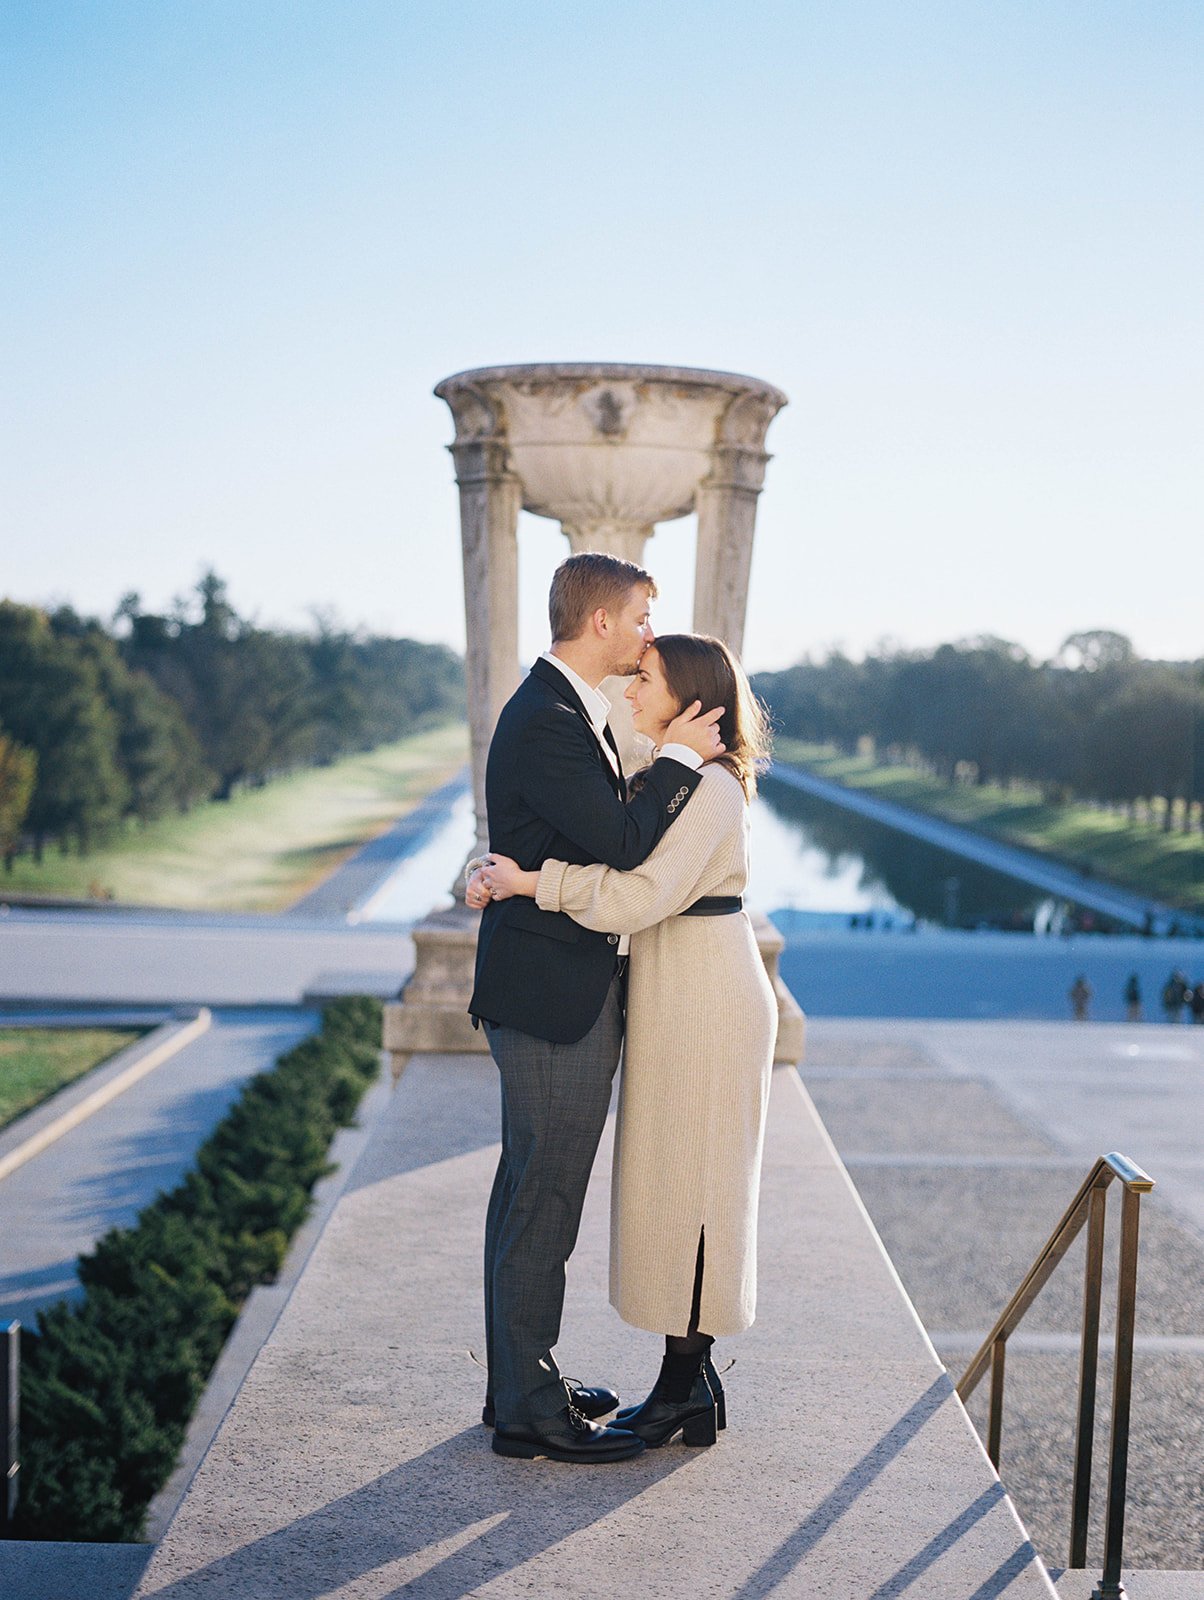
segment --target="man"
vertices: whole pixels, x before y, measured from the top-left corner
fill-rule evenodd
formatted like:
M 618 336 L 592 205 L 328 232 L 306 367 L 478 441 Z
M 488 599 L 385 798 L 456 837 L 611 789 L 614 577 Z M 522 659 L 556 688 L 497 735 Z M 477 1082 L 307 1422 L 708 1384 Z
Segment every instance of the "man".
M 590 1170 L 605 1121 L 622 1042 L 626 940 L 617 932 L 599 934 L 517 897 L 486 905 L 478 937 L 475 986 L 469 1010 L 484 1023 L 502 1084 L 502 1151 L 485 1222 L 485 1309 L 489 1381 L 483 1419 L 495 1424 L 493 1447 L 498 1454 L 576 1462 L 615 1461 L 644 1448 L 631 1433 L 595 1422 L 619 1404 L 612 1389 L 570 1387 L 551 1354 L 559 1336 L 567 1261 L 574 1247 Z M 599 683 L 608 676 L 632 675 L 653 635 L 648 610 L 657 589 L 650 575 L 633 563 L 589 552 L 571 557 L 556 571 L 548 601 L 553 644 L 501 712 L 491 745 L 485 782 L 491 846 L 532 871 L 550 858 L 628 870 L 642 863 L 694 793 L 703 759 L 722 752 L 716 726 L 724 708 L 688 707 L 674 723 L 644 786 L 630 803 Z M 470 905 L 484 898 L 470 886 Z

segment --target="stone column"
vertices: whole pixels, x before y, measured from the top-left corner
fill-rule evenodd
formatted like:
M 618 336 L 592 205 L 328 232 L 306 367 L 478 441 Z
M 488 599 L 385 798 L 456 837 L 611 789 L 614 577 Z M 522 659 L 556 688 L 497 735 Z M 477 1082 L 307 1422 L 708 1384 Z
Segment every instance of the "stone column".
M 517 524 L 522 498 L 522 483 L 510 469 L 504 425 L 484 392 L 469 385 L 440 386 L 436 391 L 451 407 L 458 432 L 451 448 L 459 488 L 467 645 L 466 672 L 476 830 L 475 854 L 487 848 L 488 837 L 485 800 L 485 770 L 488 748 L 498 715 L 519 682 Z
M 698 525 L 693 622 L 695 630 L 721 638 L 739 655 L 742 651 L 757 503 L 770 457 L 764 450 L 765 433 L 780 404 L 760 392 L 735 397 L 721 419 L 707 477 L 698 486 L 696 501 Z

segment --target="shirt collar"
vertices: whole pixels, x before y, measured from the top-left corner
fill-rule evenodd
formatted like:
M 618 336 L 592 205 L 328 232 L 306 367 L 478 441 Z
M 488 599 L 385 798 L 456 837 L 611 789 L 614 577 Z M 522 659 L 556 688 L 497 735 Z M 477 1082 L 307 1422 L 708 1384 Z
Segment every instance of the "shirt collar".
M 596 689 L 587 684 L 578 674 L 561 659 L 548 652 L 544 652 L 541 657 L 560 672 L 579 697 L 592 723 L 600 737 L 612 707 L 610 701 Z

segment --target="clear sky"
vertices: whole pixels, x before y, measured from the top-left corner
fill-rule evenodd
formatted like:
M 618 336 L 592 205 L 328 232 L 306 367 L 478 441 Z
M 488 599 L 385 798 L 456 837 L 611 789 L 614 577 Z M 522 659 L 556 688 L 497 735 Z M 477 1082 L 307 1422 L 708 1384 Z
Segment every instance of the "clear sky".
M 837 642 L 856 654 L 886 636 L 914 646 L 990 631 L 1049 655 L 1071 630 L 1114 627 L 1152 656 L 1204 655 L 1204 7 L 1167 0 L 732 1 L 322 0 L 7 0 L 0 15 L 0 150 L 4 215 L 0 594 L 106 614 L 129 588 L 160 608 L 211 564 L 228 580 L 235 605 L 266 623 L 299 625 L 316 604 L 355 624 L 463 645 L 463 618 L 450 416 L 429 391 L 441 377 L 469 366 L 536 360 L 645 360 L 748 372 L 783 387 L 792 402 L 771 427 L 744 654 L 751 668 L 779 666 Z M 524 516 L 521 537 L 525 650 L 543 647 L 546 578 L 567 547 L 556 525 Z M 693 531 L 686 521 L 661 526 L 646 555 L 662 584 L 659 625 L 689 626 Z

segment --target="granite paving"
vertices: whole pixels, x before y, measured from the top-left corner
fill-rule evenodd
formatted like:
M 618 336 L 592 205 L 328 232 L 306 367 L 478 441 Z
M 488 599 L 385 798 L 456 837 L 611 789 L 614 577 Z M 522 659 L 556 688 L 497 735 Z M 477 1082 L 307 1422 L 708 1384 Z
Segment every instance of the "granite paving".
M 1193 1033 L 1155 1027 L 811 1022 L 803 1076 L 938 1353 L 956 1378 L 1063 1213 L 1095 1155 L 1117 1147 L 1147 1167 L 1160 1183 L 1142 1205 L 1132 1443 L 1125 1550 L 1126 1569 L 1204 1569 L 1204 1250 L 1204 1182 L 1198 1146 L 1204 1055 Z M 1001 1473 L 1041 1553 L 1052 1567 L 1066 1561 L 1084 1249 L 1081 1237 L 1038 1298 L 1009 1347 Z M 1091 1560 L 1102 1561 L 1103 1471 L 1107 1450 L 1119 1195 L 1110 1196 Z M 1140 1571 L 1130 1590 L 1134 1600 L 1173 1593 Z M 985 1430 L 986 1382 L 969 1402 L 970 1417 Z M 1069 1595 L 1077 1582 L 1072 1574 L 1058 1588 Z

